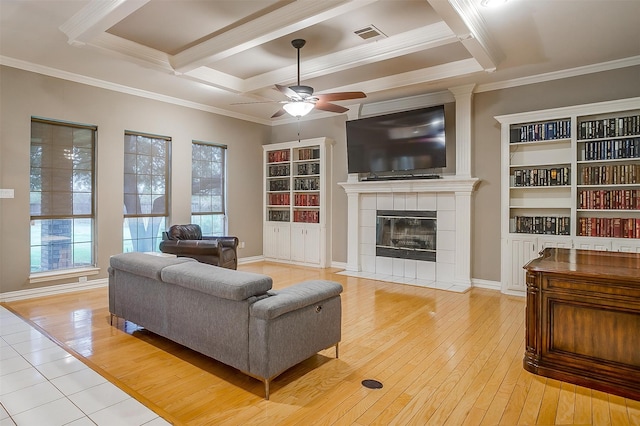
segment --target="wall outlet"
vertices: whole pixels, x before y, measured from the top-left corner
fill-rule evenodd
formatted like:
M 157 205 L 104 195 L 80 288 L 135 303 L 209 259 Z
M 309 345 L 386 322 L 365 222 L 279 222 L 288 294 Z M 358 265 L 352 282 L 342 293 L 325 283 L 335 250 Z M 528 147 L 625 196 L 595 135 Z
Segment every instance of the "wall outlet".
M 80 277 L 79 278 L 79 282 L 82 283 L 87 282 L 87 278 L 86 276 L 82 276 Z
M 243 241 L 239 242 L 239 246 L 237 247 L 241 249 L 245 248 L 245 243 L 246 242 Z
M 14 189 L 0 189 L 0 198 L 14 198 Z

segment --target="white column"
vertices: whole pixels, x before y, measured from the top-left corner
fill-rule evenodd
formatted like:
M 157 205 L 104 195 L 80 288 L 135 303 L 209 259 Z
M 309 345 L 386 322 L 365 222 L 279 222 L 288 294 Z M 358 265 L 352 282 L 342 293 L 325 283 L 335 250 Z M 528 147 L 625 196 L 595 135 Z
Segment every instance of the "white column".
M 348 201 L 348 214 L 347 247 L 347 260 L 346 271 L 360 272 L 360 240 L 359 236 L 360 230 L 360 194 L 358 191 L 346 190 Z M 348 179 L 349 183 L 357 182 L 357 175 L 349 175 Z
M 472 192 L 455 192 L 456 206 L 456 224 L 455 261 L 454 284 L 470 288 L 471 286 L 471 212 Z
M 456 116 L 456 176 L 466 178 L 471 176 L 471 152 L 472 142 L 471 138 L 472 132 L 472 100 L 475 84 L 471 84 L 448 89 L 455 96 Z

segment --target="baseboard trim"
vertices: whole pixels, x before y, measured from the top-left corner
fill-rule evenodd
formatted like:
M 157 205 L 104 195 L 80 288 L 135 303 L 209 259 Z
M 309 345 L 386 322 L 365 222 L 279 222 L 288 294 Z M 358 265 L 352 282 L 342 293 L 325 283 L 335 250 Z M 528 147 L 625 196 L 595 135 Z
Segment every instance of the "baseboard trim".
M 482 288 L 487 289 L 501 291 L 501 283 L 498 281 L 494 281 L 479 279 L 472 279 L 472 287 Z
M 330 267 L 335 268 L 347 270 L 347 263 L 345 262 L 338 262 L 332 261 Z
M 238 258 L 238 264 L 245 264 L 258 262 L 264 260 L 264 257 L 262 256 L 252 256 L 254 257 L 250 257 Z
M 49 296 L 53 295 L 78 291 L 94 289 L 108 286 L 108 278 L 103 278 L 79 283 L 72 283 L 28 289 L 8 292 L 0 293 L 0 302 L 10 302 L 27 299 Z

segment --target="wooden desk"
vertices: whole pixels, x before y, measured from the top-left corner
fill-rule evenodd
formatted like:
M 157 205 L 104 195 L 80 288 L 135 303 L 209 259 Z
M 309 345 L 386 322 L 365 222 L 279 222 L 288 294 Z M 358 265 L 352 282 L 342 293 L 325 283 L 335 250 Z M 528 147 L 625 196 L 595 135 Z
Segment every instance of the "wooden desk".
M 525 369 L 533 373 L 634 399 L 640 401 L 640 254 L 553 248 L 546 248 L 541 255 L 524 266 L 527 272 L 526 319 L 526 344 L 523 364 Z

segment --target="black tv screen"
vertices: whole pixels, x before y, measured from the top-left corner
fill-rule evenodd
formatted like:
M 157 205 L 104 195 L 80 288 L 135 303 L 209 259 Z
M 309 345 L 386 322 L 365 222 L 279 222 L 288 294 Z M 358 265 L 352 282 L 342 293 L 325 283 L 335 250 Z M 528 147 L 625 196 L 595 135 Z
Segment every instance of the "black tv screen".
M 348 173 L 374 173 L 423 170 L 446 167 L 445 121 L 444 106 L 438 106 L 348 121 L 346 122 Z

